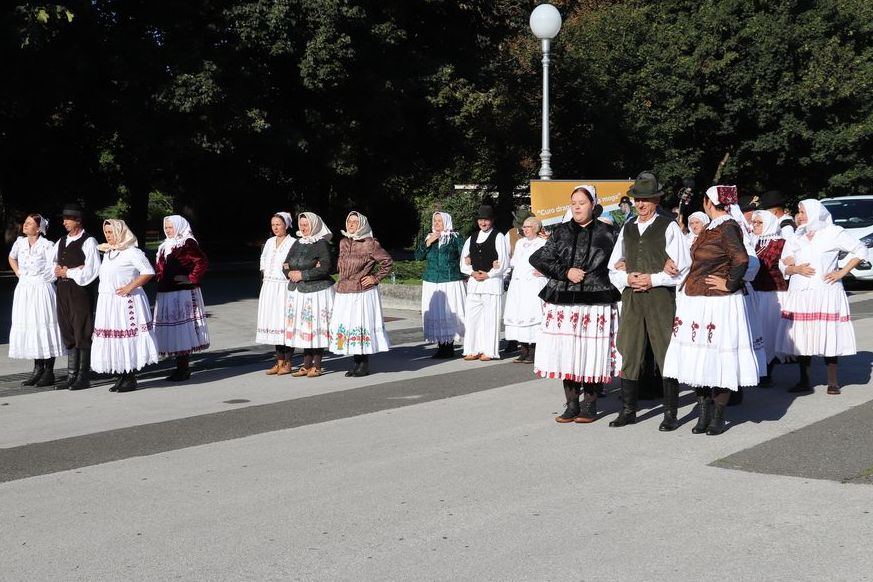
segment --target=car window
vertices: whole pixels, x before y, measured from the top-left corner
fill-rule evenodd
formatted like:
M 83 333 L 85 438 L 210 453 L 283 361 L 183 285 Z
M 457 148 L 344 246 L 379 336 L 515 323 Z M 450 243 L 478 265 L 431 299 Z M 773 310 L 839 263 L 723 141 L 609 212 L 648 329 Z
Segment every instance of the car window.
M 873 199 L 859 199 L 857 200 L 822 200 L 822 204 L 831 214 L 834 224 L 846 228 L 861 228 L 873 226 Z

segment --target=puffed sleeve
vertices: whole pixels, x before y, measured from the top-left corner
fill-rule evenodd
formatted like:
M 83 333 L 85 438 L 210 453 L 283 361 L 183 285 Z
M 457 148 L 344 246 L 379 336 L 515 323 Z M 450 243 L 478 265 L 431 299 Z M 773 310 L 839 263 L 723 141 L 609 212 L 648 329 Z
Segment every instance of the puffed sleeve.
M 53 242 L 43 239 L 44 241 L 43 253 L 44 253 L 43 271 L 41 274 L 44 281 L 48 282 L 52 282 L 56 280 L 54 269 L 55 248 Z
M 535 270 L 552 279 L 562 281 L 567 280 L 567 275 L 569 268 L 561 262 L 557 254 L 556 236 L 557 232 L 550 237 L 542 247 L 534 252 L 528 260 L 530 264 Z
M 848 259 L 856 258 L 862 261 L 867 260 L 869 252 L 867 246 L 856 237 L 844 230 L 843 230 L 836 236 L 836 244 L 839 249 L 848 253 Z
M 12 246 L 9 253 L 9 258 L 18 261 L 20 250 L 20 241 L 27 240 L 20 237 L 15 240 Z
M 139 275 L 154 275 L 155 271 L 143 251 L 137 248 L 132 248 L 131 261 L 134 267 L 139 271 Z
M 748 267 L 749 260 L 749 256 L 743 241 L 742 233 L 738 225 L 732 225 L 728 224 L 728 227 L 722 229 L 722 240 L 724 251 L 728 255 L 730 263 L 726 285 L 729 292 L 733 293 L 742 287 L 744 283 L 743 277 Z
M 387 253 L 377 240 L 373 238 L 373 248 L 371 254 L 371 258 L 377 262 L 380 266 L 378 272 L 373 275 L 376 278 L 377 282 L 380 281 L 390 273 L 393 264 L 393 260 L 389 253 Z

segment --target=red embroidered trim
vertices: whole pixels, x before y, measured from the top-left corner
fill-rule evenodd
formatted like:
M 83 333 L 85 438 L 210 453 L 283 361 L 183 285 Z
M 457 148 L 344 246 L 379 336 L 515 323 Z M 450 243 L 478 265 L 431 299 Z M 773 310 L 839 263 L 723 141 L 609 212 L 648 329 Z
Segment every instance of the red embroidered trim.
M 781 313 L 781 318 L 794 321 L 823 321 L 846 322 L 850 321 L 850 315 L 842 316 L 838 313 L 828 313 L 820 312 L 806 313 L 783 311 Z

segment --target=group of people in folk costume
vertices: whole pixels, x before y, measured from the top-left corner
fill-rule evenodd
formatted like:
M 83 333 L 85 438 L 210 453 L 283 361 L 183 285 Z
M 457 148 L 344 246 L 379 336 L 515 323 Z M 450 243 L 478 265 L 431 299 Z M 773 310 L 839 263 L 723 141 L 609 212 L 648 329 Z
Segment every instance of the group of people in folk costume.
M 656 212 L 664 191 L 653 172 L 641 172 L 628 192 L 635 209 L 619 230 L 599 218 L 596 188 L 584 184 L 572 189 L 567 217 L 548 237 L 535 217 L 526 218 L 513 250 L 494 226 L 493 207 L 482 205 L 476 218 L 479 231 L 462 242 L 447 212 L 433 212 L 431 230 L 416 250 L 416 258 L 425 261 L 421 307 L 425 339 L 438 345 L 434 358 L 450 358 L 461 340 L 464 361 L 487 361 L 498 358 L 501 322 L 507 339 L 520 345 L 518 363 L 532 363 L 536 376 L 562 380 L 567 409 L 555 419 L 561 423 L 590 423 L 598 418 L 597 399 L 604 385 L 619 375 L 622 410 L 609 426 L 622 427 L 636 422 L 639 382 L 646 353 L 650 350 L 662 377 L 664 398 L 662 431 L 676 430 L 680 383 L 696 391 L 700 414 L 692 432 L 716 435 L 725 431 L 725 407 L 744 386 L 771 386 L 773 368 L 779 361 L 797 361 L 801 376 L 790 392 L 811 391 L 810 368 L 812 356 L 825 357 L 828 394 L 840 394 L 837 357 L 857 353 L 848 300 L 841 279 L 867 257 L 867 246 L 833 223 L 827 209 L 815 198 L 800 201 L 795 224 L 780 211 L 786 202 L 779 192 L 764 193 L 758 208 L 743 214 L 736 187 L 718 184 L 704 192 L 703 211 L 690 214 L 687 234 L 676 221 Z M 53 245 L 44 238 L 49 221 L 39 214 L 29 214 L 8 259 L 19 280 L 14 297 L 9 356 L 34 360 L 33 372 L 24 384 L 75 390 L 89 387 L 89 370 L 119 375 L 112 391 L 124 392 L 136 389 L 136 371 L 166 355 L 176 357 L 176 367 L 167 380 L 180 381 L 190 378 L 189 355 L 210 345 L 200 284 L 209 264 L 184 217 L 167 216 L 154 270 L 123 220 L 104 220 L 102 245 L 83 231 L 81 207 L 69 204 L 62 213 L 67 235 Z M 270 218 L 273 236 L 264 244 L 260 265 L 262 276 L 255 342 L 275 346 L 275 362 L 266 374 L 319 377 L 325 350 L 354 358 L 346 376 L 369 375 L 369 355 L 389 350 L 378 284 L 391 270 L 393 259 L 379 244 L 365 215 L 349 212 L 335 263 L 331 231 L 316 213 L 299 213 L 297 239 L 291 236 L 293 216 L 281 211 Z M 67 381 L 55 383 L 54 360 L 68 354 Z M 142 288 L 154 276 L 158 284 L 154 311 Z M 295 371 L 291 362 L 295 348 L 303 351 L 303 362 Z M 95 316 L 90 285 L 99 277 Z M 510 269 L 509 290 L 504 299 L 504 282 Z M 840 254 L 848 258 L 839 269 Z
M 74 390 L 89 388 L 91 371 L 117 375 L 110 392 L 130 392 L 137 388 L 136 372 L 162 356 L 176 356 L 176 367 L 167 380 L 182 381 L 190 378 L 189 355 L 210 345 L 200 285 L 209 263 L 183 217 L 175 215 L 164 218 L 165 239 L 158 250 L 155 269 L 138 246 L 138 241 L 123 220 L 103 220 L 104 243 L 99 243 L 83 229 L 83 210 L 78 204 L 68 204 L 63 208 L 62 219 L 67 234 L 54 244 L 45 239 L 49 220 L 40 214 L 29 214 L 23 225 L 23 236 L 16 240 L 9 255 L 9 263 L 19 280 L 14 293 L 9 358 L 34 359 L 34 370 L 22 385 Z M 65 382 L 55 382 L 54 359 L 65 354 L 68 359 Z M 158 281 L 158 290 L 153 311 L 142 287 L 155 276 Z M 95 307 L 93 287 L 99 277 Z
M 393 260 L 374 237 L 368 219 L 358 211 L 348 213 L 339 246 L 335 270 L 331 241 L 333 234 L 317 214 L 309 212 L 300 213 L 297 218 L 299 228 L 296 239 L 290 236 L 294 219 L 288 212 L 278 212 L 271 219 L 272 236 L 264 245 L 260 262 L 263 281 L 259 298 L 256 343 L 275 346 L 275 364 L 265 373 L 269 375 L 316 378 L 323 374 L 322 360 L 326 350 L 336 354 L 353 356 L 353 367 L 344 374 L 352 378 L 369 375 L 369 355 L 389 350 L 390 346 L 384 323 L 379 282 L 391 272 Z M 303 363 L 295 370 L 291 364 L 295 347 L 303 352 Z M 332 276 L 336 269 L 338 276 L 336 282 Z

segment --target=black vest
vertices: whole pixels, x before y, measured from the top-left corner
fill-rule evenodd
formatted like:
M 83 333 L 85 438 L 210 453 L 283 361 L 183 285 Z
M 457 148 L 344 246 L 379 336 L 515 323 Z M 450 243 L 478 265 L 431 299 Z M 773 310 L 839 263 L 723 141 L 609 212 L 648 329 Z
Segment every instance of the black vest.
M 489 272 L 493 267 L 493 263 L 498 259 L 498 255 L 495 242 L 497 235 L 496 229 L 493 229 L 484 242 L 478 244 L 476 240 L 478 233 L 470 237 L 470 255 L 473 271 L 482 271 Z
M 654 220 L 641 235 L 636 221 L 624 226 L 624 254 L 626 265 L 626 273 L 636 272 L 648 274 L 663 272 L 666 261 L 669 257 L 666 252 L 666 231 L 672 219 L 657 215 Z
M 82 267 L 85 263 L 85 255 L 83 249 L 83 245 L 88 235 L 83 232 L 79 239 L 68 243 L 67 236 L 62 237 L 59 243 L 57 255 L 57 264 L 64 267 L 73 268 Z

